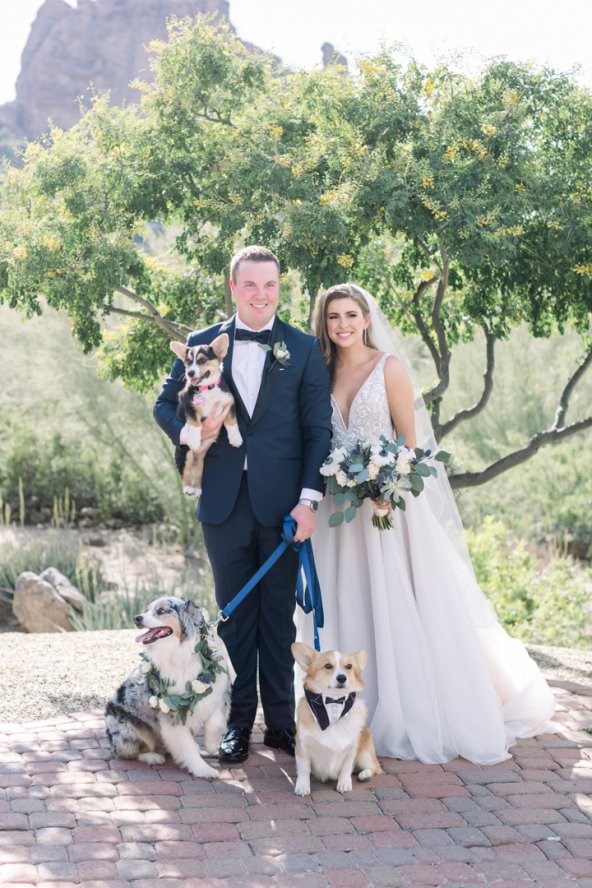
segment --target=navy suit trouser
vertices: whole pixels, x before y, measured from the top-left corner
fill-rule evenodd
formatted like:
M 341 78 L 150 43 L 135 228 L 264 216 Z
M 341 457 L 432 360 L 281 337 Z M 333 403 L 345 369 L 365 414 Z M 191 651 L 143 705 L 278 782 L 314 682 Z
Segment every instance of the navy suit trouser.
M 231 709 L 228 726 L 251 729 L 257 710 L 257 668 L 265 722 L 268 728 L 283 729 L 294 725 L 294 663 L 290 648 L 296 637 L 294 618 L 298 555 L 293 549 L 287 549 L 266 575 L 240 604 L 227 621 L 219 624 L 218 631 L 226 645 L 237 676 L 233 687 Z M 259 524 L 252 510 L 247 487 L 247 473 L 244 472 L 236 504 L 229 518 L 220 525 L 202 524 L 204 539 L 213 573 L 218 607 L 223 608 L 252 577 L 281 541 L 281 527 L 264 527 Z

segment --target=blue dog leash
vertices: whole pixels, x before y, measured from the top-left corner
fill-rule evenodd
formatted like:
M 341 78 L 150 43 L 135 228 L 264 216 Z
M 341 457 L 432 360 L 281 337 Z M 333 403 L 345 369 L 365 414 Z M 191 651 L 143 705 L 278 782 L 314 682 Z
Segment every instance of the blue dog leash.
M 315 650 L 320 651 L 320 643 L 318 629 L 324 627 L 324 618 L 321 592 L 315 565 L 312 547 L 310 539 L 302 543 L 294 541 L 294 535 L 297 529 L 296 521 L 288 514 L 283 520 L 282 541 L 253 576 L 232 599 L 218 614 L 212 625 L 228 620 L 237 607 L 278 560 L 289 546 L 299 554 L 299 564 L 296 593 L 297 603 L 305 613 L 313 612 L 314 640 Z

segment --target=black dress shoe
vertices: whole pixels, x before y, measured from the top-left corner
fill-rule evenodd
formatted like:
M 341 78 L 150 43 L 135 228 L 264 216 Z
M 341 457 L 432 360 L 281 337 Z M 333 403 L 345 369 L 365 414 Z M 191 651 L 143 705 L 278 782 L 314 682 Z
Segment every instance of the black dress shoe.
M 218 752 L 218 760 L 222 763 L 239 763 L 245 761 L 249 754 L 250 740 L 251 730 L 246 728 L 232 728 L 227 731 L 221 742 Z
M 266 729 L 264 735 L 264 744 L 269 747 L 273 748 L 282 749 L 290 755 L 295 756 L 295 727 L 289 727 L 282 729 Z

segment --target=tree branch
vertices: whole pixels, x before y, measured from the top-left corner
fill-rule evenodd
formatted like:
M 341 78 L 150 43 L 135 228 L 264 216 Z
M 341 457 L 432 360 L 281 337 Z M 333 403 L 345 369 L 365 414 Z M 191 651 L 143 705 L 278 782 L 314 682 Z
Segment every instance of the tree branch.
M 145 321 L 153 324 L 169 334 L 173 338 L 185 341 L 188 335 L 191 331 L 191 328 L 176 322 L 168 321 L 161 317 L 150 314 L 144 314 L 141 312 L 135 312 L 113 306 L 110 310 L 111 313 L 136 319 Z
M 451 432 L 456 426 L 481 412 L 487 404 L 493 390 L 493 376 L 495 364 L 495 356 L 494 351 L 496 339 L 494 334 L 485 330 L 486 344 L 486 367 L 483 377 L 483 390 L 479 399 L 473 406 L 460 411 L 447 421 L 434 427 L 434 431 L 438 441 Z
M 564 427 L 570 399 L 575 387 L 588 368 L 592 365 L 592 348 L 587 354 L 583 361 L 568 381 L 561 395 L 553 424 L 552 429 L 560 429 Z
M 440 359 L 439 353 L 430 336 L 429 330 L 421 315 L 420 308 L 420 301 L 427 289 L 438 280 L 438 276 L 434 276 L 429 279 L 420 283 L 413 297 L 413 315 L 416 325 L 421 336 L 428 349 L 437 368 L 439 367 Z
M 437 366 L 439 381 L 432 389 L 424 394 L 424 399 L 427 404 L 439 397 L 446 391 L 450 382 L 450 365 L 451 353 L 449 349 L 445 332 L 441 320 L 441 309 L 448 282 L 449 262 L 444 245 L 440 243 L 440 250 L 442 263 L 436 295 L 431 315 L 432 325 L 438 339 L 439 358 Z M 437 417 L 434 418 L 437 423 Z
M 431 262 L 435 262 L 436 265 L 441 269 L 440 263 L 435 255 L 429 248 L 426 242 L 419 236 L 415 236 L 414 241 L 417 246 L 419 246 Z
M 536 454 L 544 446 L 556 443 L 579 432 L 592 427 L 592 415 L 561 429 L 551 429 L 534 435 L 525 447 L 511 453 L 479 472 L 469 472 L 450 476 L 449 480 L 453 489 L 465 487 L 474 487 L 486 483 L 506 471 L 526 461 Z

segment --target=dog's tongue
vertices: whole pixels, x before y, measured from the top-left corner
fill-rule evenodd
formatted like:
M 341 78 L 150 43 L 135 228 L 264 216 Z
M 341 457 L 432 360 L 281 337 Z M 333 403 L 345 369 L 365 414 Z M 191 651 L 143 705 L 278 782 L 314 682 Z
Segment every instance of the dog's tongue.
M 195 386 L 199 385 L 201 379 L 193 377 L 195 378 L 190 378 L 189 383 L 190 381 L 190 385 Z
M 136 637 L 135 641 L 143 644 L 147 644 L 151 643 L 159 638 L 169 636 L 173 631 L 168 627 L 159 626 L 161 627 L 155 627 Z

